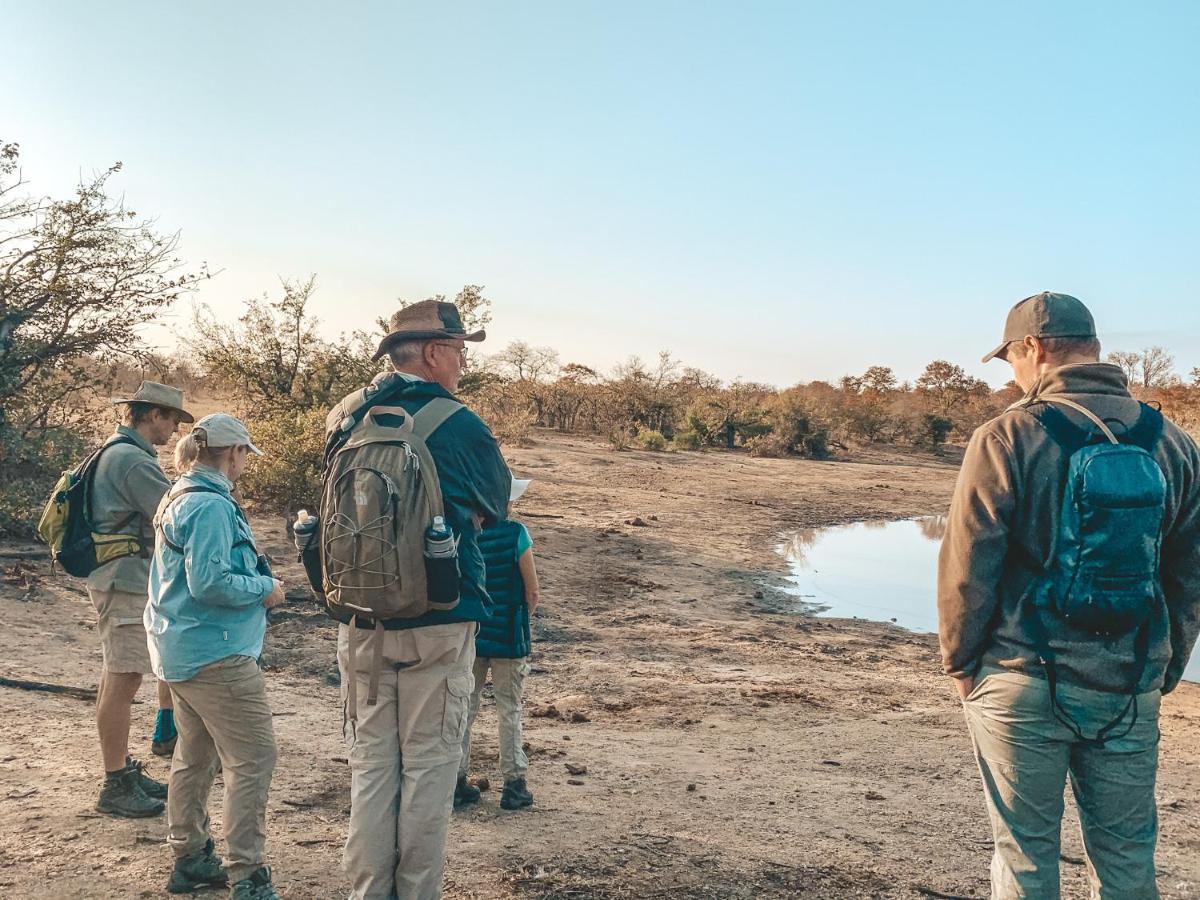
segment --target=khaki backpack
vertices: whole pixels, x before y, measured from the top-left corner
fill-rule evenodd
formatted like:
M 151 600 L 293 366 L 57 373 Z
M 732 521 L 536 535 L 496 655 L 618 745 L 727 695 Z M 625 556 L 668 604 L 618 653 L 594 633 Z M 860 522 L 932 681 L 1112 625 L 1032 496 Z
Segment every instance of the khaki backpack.
M 434 610 L 449 611 L 457 607 L 457 560 L 452 558 L 454 593 L 439 602 L 431 598 L 427 573 L 426 533 L 437 516 L 444 520 L 443 500 L 436 465 L 425 444 L 430 435 L 463 405 L 448 398 L 433 398 L 414 414 L 398 406 L 370 406 L 374 393 L 370 387 L 346 397 L 327 418 L 328 444 L 321 507 L 321 564 L 324 594 L 331 609 L 350 613 L 348 716 L 356 721 L 355 656 L 358 615 L 375 621 L 376 638 L 367 704 L 377 703 L 384 619 L 417 618 Z

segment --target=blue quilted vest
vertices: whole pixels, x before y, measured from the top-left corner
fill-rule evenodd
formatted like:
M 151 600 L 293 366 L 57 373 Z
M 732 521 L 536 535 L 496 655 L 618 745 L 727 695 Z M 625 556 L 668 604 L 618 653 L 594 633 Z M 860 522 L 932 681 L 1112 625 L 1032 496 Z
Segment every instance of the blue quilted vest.
M 520 525 L 510 521 L 503 521 L 481 531 L 478 541 L 486 566 L 486 590 L 492 602 L 491 611 L 487 618 L 481 621 L 476 640 L 476 657 L 501 658 L 522 658 L 530 655 L 531 637 L 528 611 L 524 597 L 524 585 L 515 557 Z

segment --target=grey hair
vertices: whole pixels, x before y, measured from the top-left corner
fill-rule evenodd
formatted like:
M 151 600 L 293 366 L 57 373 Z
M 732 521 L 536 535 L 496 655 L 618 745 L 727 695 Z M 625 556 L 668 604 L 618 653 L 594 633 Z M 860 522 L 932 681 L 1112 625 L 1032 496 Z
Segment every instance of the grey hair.
M 388 355 L 394 369 L 400 370 L 402 366 L 409 366 L 423 361 L 423 349 L 429 339 L 410 339 L 400 341 L 392 345 L 388 350 Z

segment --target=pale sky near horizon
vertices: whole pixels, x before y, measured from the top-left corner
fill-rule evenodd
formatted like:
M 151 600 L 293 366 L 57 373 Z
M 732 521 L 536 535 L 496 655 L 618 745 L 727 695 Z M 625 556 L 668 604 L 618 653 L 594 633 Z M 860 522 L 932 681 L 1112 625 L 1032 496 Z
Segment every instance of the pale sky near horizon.
M 115 183 L 132 207 L 180 233 L 183 257 L 222 271 L 197 297 L 232 319 L 246 297 L 278 291 L 278 277 L 319 276 L 312 309 L 330 333 L 369 326 L 401 296 L 414 299 L 480 282 L 495 306 L 486 352 L 519 338 L 605 371 L 632 353 L 651 359 L 660 348 L 728 380 L 738 376 L 783 385 L 888 365 L 910 380 L 933 358 L 946 358 L 999 386 L 1011 375 L 1002 362 L 981 366 L 1013 301 L 1046 288 L 1075 294 L 1092 306 L 1107 350 L 1162 345 L 1174 352 L 1181 375 L 1200 363 L 1200 53 L 1200 3 L 855 3 L 482 3 L 6 3 L 0 35 L 0 139 L 21 143 L 25 173 L 35 191 L 61 195 L 80 176 L 121 160 L 126 167 Z

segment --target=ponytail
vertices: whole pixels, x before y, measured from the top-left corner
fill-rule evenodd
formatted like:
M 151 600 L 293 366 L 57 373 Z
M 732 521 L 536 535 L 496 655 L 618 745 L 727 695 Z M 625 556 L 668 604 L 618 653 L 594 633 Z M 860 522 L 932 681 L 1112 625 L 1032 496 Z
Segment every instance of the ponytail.
M 214 466 L 231 453 L 232 447 L 209 448 L 207 444 L 207 436 L 203 428 L 194 427 L 191 431 L 178 440 L 174 450 L 175 468 L 178 473 L 189 472 L 197 463 Z
M 190 470 L 199 458 L 200 446 L 194 429 L 178 440 L 174 450 L 175 471 L 182 473 Z

